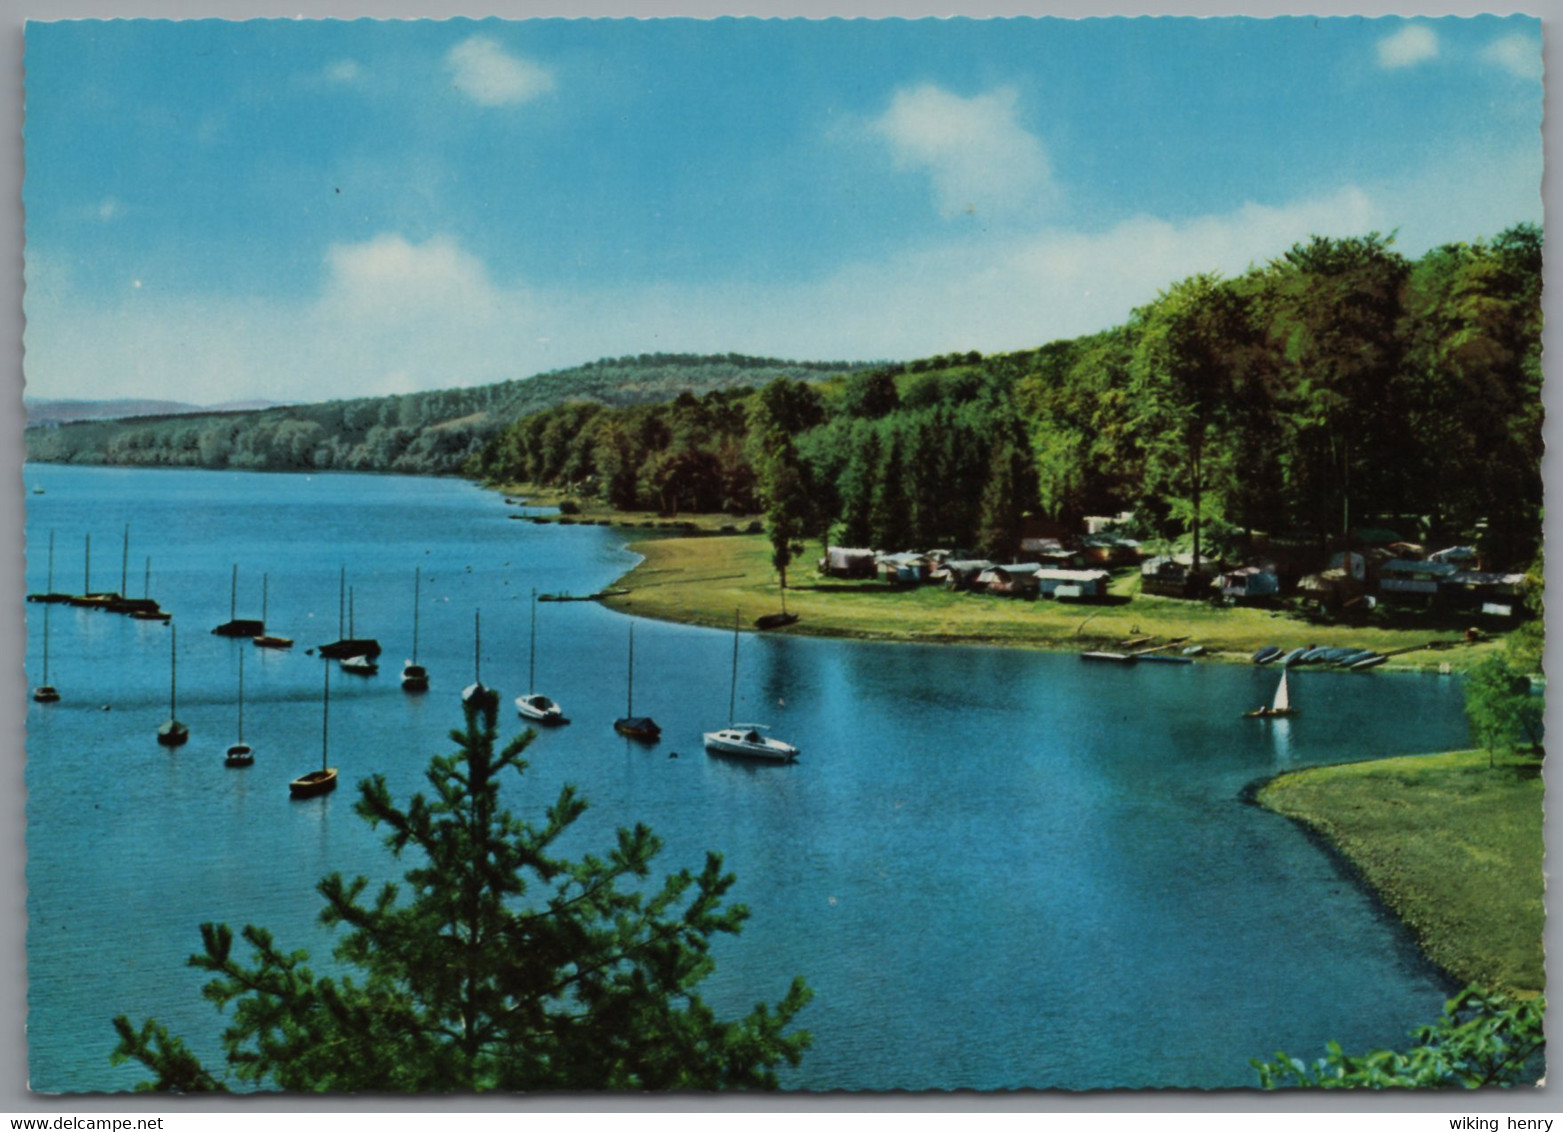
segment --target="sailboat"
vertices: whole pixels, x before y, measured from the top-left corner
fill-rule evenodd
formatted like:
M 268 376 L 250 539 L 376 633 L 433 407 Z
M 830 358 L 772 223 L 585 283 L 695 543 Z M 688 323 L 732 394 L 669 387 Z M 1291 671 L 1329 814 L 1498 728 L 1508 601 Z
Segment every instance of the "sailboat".
M 646 716 L 635 716 L 633 712 L 634 636 L 634 624 L 631 623 L 629 635 L 628 685 L 626 716 L 615 721 L 614 728 L 619 734 L 644 741 L 655 742 L 660 738 L 661 728 L 654 720 Z
M 763 725 L 732 722 L 725 729 L 703 734 L 704 746 L 709 754 L 728 755 L 779 762 L 789 762 L 796 758 L 798 751 L 797 747 L 765 734 L 769 729 Z M 734 641 L 729 715 L 730 721 L 735 714 L 739 631 L 739 613 L 735 611 Z
M 343 657 L 340 662 L 343 671 L 354 675 L 369 676 L 378 673 L 378 666 L 373 657 L 378 655 L 379 649 L 377 644 L 374 653 L 358 652 Z M 348 588 L 348 612 L 349 619 L 348 640 L 354 640 L 353 613 L 354 606 L 352 586 Z
M 170 696 L 170 718 L 158 728 L 157 739 L 159 744 L 170 747 L 182 746 L 188 741 L 189 733 L 187 726 L 177 720 L 176 703 L 177 663 L 177 627 L 171 627 L 171 673 Z
M 515 699 L 515 705 L 520 717 L 547 725 L 560 725 L 568 722 L 559 704 L 547 696 L 534 692 L 529 692 Z M 529 665 L 529 686 L 535 687 L 536 620 L 536 591 L 532 590 L 530 661 Z
M 381 647 L 376 639 L 356 639 L 349 633 L 346 637 L 342 637 L 343 627 L 343 620 L 347 606 L 347 590 L 344 565 L 342 569 L 339 585 L 339 640 L 318 647 L 317 652 L 322 657 L 340 660 L 356 656 L 366 656 L 372 659 L 380 655 Z
M 497 693 L 483 685 L 480 678 L 481 636 L 480 610 L 474 609 L 474 682 L 463 689 L 461 696 L 464 705 L 473 705 L 480 708 L 491 709 L 497 707 Z
M 44 618 L 43 661 L 43 682 L 33 691 L 33 701 L 41 703 L 58 702 L 61 698 L 59 693 L 49 682 L 50 604 L 45 604 Z M 50 539 L 48 583 L 47 592 L 52 595 L 54 534 L 51 530 Z
M 289 638 L 267 634 L 262 634 L 254 637 L 252 641 L 253 646 L 274 649 L 289 649 L 293 647 L 294 641 Z M 268 614 L 269 575 L 263 574 L 263 593 L 262 624 L 266 622 Z
M 151 557 L 145 558 L 143 589 L 143 597 L 130 612 L 131 617 L 136 620 L 170 622 L 173 614 L 161 609 L 158 602 L 149 598 Z
M 1298 710 L 1291 706 L 1288 687 L 1289 672 L 1284 670 L 1271 706 L 1259 708 L 1244 714 L 1249 718 L 1268 718 L 1293 716 L 1299 714 Z
M 426 668 L 418 663 L 419 599 L 421 580 L 421 567 L 416 567 L 415 572 L 415 597 L 413 611 L 413 639 L 412 658 L 405 662 L 401 677 L 402 688 L 410 692 L 428 690 L 429 678 Z
M 329 700 L 329 676 L 331 665 L 324 664 L 324 675 L 322 745 L 322 764 L 320 770 L 312 770 L 291 781 L 289 785 L 290 795 L 295 798 L 313 797 L 336 789 L 338 772 L 336 768 L 328 766 Z
M 35 702 L 44 703 L 58 702 L 61 698 L 60 693 L 49 682 L 49 649 L 50 627 L 50 606 L 45 604 L 44 616 L 43 682 L 34 691 L 32 697 Z
M 236 618 L 236 607 L 238 566 L 235 562 L 232 572 L 230 603 L 230 619 L 212 630 L 213 635 L 229 637 L 244 637 L 253 638 L 264 634 L 264 620 L 246 619 Z
M 244 683 L 244 664 L 245 654 L 241 651 L 239 655 L 238 694 L 238 741 L 227 748 L 225 755 L 225 765 L 234 768 L 240 768 L 252 765 L 254 758 L 253 748 L 243 740 Z

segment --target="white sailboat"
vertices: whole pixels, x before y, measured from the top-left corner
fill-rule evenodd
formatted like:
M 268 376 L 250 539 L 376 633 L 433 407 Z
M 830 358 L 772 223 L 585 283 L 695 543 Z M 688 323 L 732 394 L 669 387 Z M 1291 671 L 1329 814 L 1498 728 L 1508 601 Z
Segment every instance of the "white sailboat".
M 328 766 L 329 706 L 329 682 L 330 664 L 326 662 L 323 666 L 324 674 L 322 741 L 322 764 L 320 770 L 312 770 L 290 781 L 289 786 L 290 795 L 295 798 L 303 798 L 321 795 L 337 789 L 338 768 Z
M 1264 718 L 1287 717 L 1299 714 L 1298 710 L 1292 707 L 1290 702 L 1288 682 L 1289 671 L 1284 669 L 1272 703 L 1269 707 L 1262 707 L 1246 713 L 1245 718 Z
M 723 729 L 703 734 L 704 747 L 709 754 L 726 755 L 777 762 L 790 762 L 798 756 L 798 747 L 769 736 L 765 725 L 733 722 Z M 735 611 L 734 641 L 730 697 L 729 720 L 733 719 L 736 707 L 736 682 L 739 635 L 739 614 Z
M 532 691 L 516 698 L 515 705 L 519 715 L 523 718 L 546 725 L 558 725 L 568 722 L 559 704 L 548 696 Z M 535 670 L 537 617 L 536 608 L 537 595 L 534 588 L 532 592 L 531 627 L 531 639 L 529 665 L 529 686 L 535 688 Z

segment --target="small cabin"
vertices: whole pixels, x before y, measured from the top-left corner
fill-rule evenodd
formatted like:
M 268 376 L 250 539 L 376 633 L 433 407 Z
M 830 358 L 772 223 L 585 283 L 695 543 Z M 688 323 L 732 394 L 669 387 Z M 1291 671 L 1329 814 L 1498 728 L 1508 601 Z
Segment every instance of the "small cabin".
M 1458 571 L 1455 566 L 1445 562 L 1394 559 L 1383 562 L 1378 571 L 1378 590 L 1387 599 L 1431 600 L 1438 595 L 1441 583 Z
M 1279 579 L 1274 569 L 1257 565 L 1249 565 L 1218 575 L 1217 584 L 1223 597 L 1236 602 L 1258 600 L 1278 596 L 1280 589 Z
M 1148 559 L 1141 564 L 1141 593 L 1183 598 L 1202 598 L 1208 595 L 1216 564 L 1206 556 L 1201 556 L 1204 570 L 1196 572 L 1193 568 L 1192 555 L 1161 556 Z
M 876 555 L 872 550 L 860 548 L 828 547 L 826 556 L 819 560 L 818 567 L 820 573 L 826 577 L 872 579 L 876 573 Z
M 1032 562 L 992 566 L 977 576 L 975 585 L 991 593 L 1016 597 L 1034 596 L 1038 590 L 1036 574 L 1042 569 L 1041 564 Z
M 1449 575 L 1440 581 L 1439 596 L 1452 607 L 1478 610 L 1493 616 L 1513 617 L 1520 605 L 1527 578 L 1522 574 L 1505 574 L 1462 570 Z
M 931 564 L 925 555 L 908 552 L 881 556 L 876 560 L 876 566 L 879 576 L 882 580 L 895 585 L 916 585 L 928 580 Z
M 1060 569 L 1043 566 L 1034 576 L 1040 596 L 1062 600 L 1098 600 L 1107 596 L 1111 578 L 1107 571 L 1095 570 Z
M 978 578 L 994 565 L 991 561 L 980 559 L 946 559 L 932 575 L 933 580 L 941 581 L 950 589 L 971 589 L 976 587 Z

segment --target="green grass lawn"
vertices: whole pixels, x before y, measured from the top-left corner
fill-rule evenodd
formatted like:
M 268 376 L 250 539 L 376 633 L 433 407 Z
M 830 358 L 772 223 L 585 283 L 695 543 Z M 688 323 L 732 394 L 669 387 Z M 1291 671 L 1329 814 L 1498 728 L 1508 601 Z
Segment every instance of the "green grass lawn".
M 1185 637 L 1228 660 L 1244 660 L 1261 645 L 1350 645 L 1387 652 L 1412 648 L 1390 663 L 1431 670 L 1446 662 L 1458 670 L 1476 662 L 1494 646 L 1489 642 L 1434 651 L 1426 648 L 1430 640 L 1452 641 L 1456 636 L 1446 630 L 1312 625 L 1288 612 L 1243 607 L 1219 609 L 1207 603 L 1138 594 L 1138 572 L 1128 571 L 1114 582 L 1113 593 L 1133 600 L 1107 605 L 1020 600 L 975 593 L 950 592 L 939 586 L 896 588 L 882 582 L 825 579 L 816 575 L 814 544 L 789 572 L 786 607 L 801 618 L 788 632 L 907 641 L 954 642 L 1076 650 L 1110 647 L 1129 639 L 1152 637 L 1163 640 Z M 715 535 L 689 538 L 658 538 L 631 544 L 646 560 L 615 584 L 632 592 L 607 601 L 612 607 L 642 616 L 709 625 L 731 626 L 735 609 L 746 628 L 760 615 L 780 611 L 781 600 L 766 538 L 749 535 Z
M 1484 751 L 1466 751 L 1307 769 L 1278 776 L 1256 793 L 1259 804 L 1309 825 L 1344 854 L 1395 913 L 1410 927 L 1427 956 L 1457 979 L 1530 997 L 1544 990 L 1544 904 L 1541 760 L 1528 754 L 1501 758 L 1493 769 Z

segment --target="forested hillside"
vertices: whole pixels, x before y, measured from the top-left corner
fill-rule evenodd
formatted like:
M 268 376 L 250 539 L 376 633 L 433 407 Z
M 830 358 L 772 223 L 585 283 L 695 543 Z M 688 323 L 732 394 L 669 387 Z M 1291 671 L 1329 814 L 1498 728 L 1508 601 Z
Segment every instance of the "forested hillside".
M 686 390 L 701 393 L 718 388 L 758 386 L 775 379 L 815 380 L 857 368 L 846 362 L 796 362 L 736 355 L 642 354 L 487 386 L 273 408 L 254 412 L 221 412 L 143 417 L 128 421 L 84 421 L 27 430 L 28 459 L 49 462 L 168 466 L 230 467 L 257 470 L 338 470 L 454 473 L 492 437 L 517 417 L 569 401 L 621 406 L 669 399 Z
M 1409 261 L 1386 238 L 1312 239 L 1235 279 L 1198 276 L 1178 282 L 1115 329 L 1030 351 L 986 358 L 973 354 L 869 370 L 816 386 L 781 379 L 756 392 L 729 391 L 622 409 L 573 403 L 524 418 L 492 441 L 470 468 L 487 477 L 572 487 L 624 508 L 766 510 L 778 547 L 812 536 L 887 549 L 968 546 L 1000 557 L 1014 553 L 1024 513 L 1074 526 L 1082 516 L 1134 509 L 1143 532 L 1234 545 L 1259 530 L 1322 547 L 1355 527 L 1391 523 L 1407 537 L 1477 541 L 1491 565 L 1523 566 L 1539 548 L 1542 498 L 1541 232 L 1523 224 L 1488 242 L 1443 246 Z

